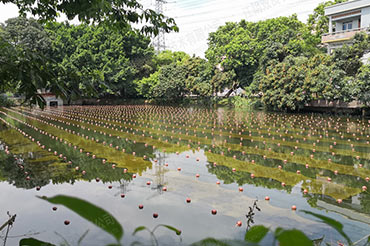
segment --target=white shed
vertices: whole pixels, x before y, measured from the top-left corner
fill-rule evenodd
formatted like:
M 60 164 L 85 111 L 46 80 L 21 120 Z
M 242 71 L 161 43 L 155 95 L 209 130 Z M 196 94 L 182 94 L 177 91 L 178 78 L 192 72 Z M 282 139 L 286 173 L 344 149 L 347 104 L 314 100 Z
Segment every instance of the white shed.
M 46 107 L 56 107 L 63 106 L 63 101 L 59 96 L 58 98 L 55 94 L 48 92 L 44 92 L 39 94 L 45 99 L 46 103 Z

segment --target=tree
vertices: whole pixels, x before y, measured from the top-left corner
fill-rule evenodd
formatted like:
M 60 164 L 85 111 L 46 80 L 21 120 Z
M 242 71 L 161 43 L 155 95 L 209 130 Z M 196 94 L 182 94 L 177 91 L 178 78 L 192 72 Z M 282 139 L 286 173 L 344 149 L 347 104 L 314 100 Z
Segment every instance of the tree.
M 172 63 L 181 63 L 183 60 L 191 58 L 190 57 L 190 56 L 184 52 L 178 51 L 174 51 L 166 50 L 159 53 L 155 56 L 153 58 L 154 69 L 157 70 L 161 67 L 166 65 L 170 65 Z
M 160 72 L 158 77 L 159 83 L 153 90 L 153 97 L 165 99 L 167 101 L 181 101 L 187 92 L 185 82 L 187 70 L 183 66 L 172 63 L 161 68 Z
M 356 98 L 363 103 L 368 106 L 370 106 L 370 67 L 369 65 L 365 65 L 360 68 L 360 69 L 357 77 L 355 83 L 355 88 L 354 94 L 355 98 Z
M 348 76 L 355 76 L 358 72 L 362 64 L 361 58 L 362 58 L 364 54 L 370 50 L 370 36 L 365 33 L 357 33 L 354 38 L 353 44 L 349 45 L 345 45 L 342 47 L 334 50 L 334 55 L 333 53 L 334 60 L 341 69 L 345 71 Z
M 352 99 L 348 92 L 347 83 L 349 79 L 344 72 L 333 62 L 332 57 L 324 54 L 320 54 L 310 58 L 304 57 L 297 57 L 289 56 L 282 61 L 274 63 L 267 67 L 265 73 L 261 76 L 261 80 L 259 85 L 259 89 L 262 93 L 261 101 L 268 107 L 277 110 L 287 110 L 294 111 L 302 109 L 305 104 L 313 100 L 322 99 L 331 101 L 336 100 L 348 101 Z
M 255 73 L 260 69 L 261 63 L 263 67 L 269 59 L 268 49 L 273 46 L 278 47 L 285 47 L 278 56 L 283 55 L 279 59 L 283 59 L 288 55 L 310 55 L 319 52 L 316 47 L 317 41 L 313 39 L 306 26 L 298 20 L 296 15 L 289 17 L 282 17 L 256 22 L 247 22 L 243 20 L 238 23 L 228 23 L 209 35 L 209 47 L 206 53 L 207 59 L 215 66 L 219 64 L 224 68 L 224 72 L 228 72 L 232 71 L 235 75 L 234 80 L 227 86 L 230 90 L 228 94 L 229 96 L 236 88 L 249 86 L 253 80 Z
M 46 26 L 53 40 L 53 56 L 61 68 L 67 72 L 63 79 L 68 87 L 68 99 L 71 100 L 80 97 L 103 97 L 109 95 L 116 95 L 124 97 L 132 97 L 136 95 L 134 87 L 134 81 L 149 75 L 152 70 L 152 59 L 154 52 L 153 48 L 149 47 L 150 39 L 135 32 L 130 28 L 123 29 L 119 31 L 114 31 L 104 26 L 98 26 L 82 24 L 76 26 L 65 23 L 51 23 Z
M 203 97 L 208 97 L 212 96 L 214 90 L 214 86 L 211 82 L 214 70 L 212 66 L 205 60 L 199 57 L 193 57 L 182 61 L 182 65 L 187 72 L 185 82 L 186 87 L 189 93 Z
M 349 1 L 347 0 L 335 0 L 333 1 L 327 1 L 319 4 L 314 10 L 313 14 L 310 14 L 308 20 L 308 26 L 312 32 L 314 32 L 316 37 L 320 39 L 323 34 L 329 32 L 329 19 L 325 14 L 325 8 L 332 5 L 345 2 Z
M 84 23 L 103 23 L 109 26 L 115 26 L 120 29 L 130 27 L 131 24 L 144 23 L 141 29 L 142 33 L 157 35 L 161 29 L 165 31 L 165 32 L 178 31 L 174 19 L 163 16 L 150 9 L 146 9 L 136 0 L 87 0 L 71 1 L 61 0 L 63 1 L 53 0 L 38 1 L 36 0 L 1 0 L 2 4 L 11 3 L 18 5 L 20 15 L 24 16 L 28 13 L 38 17 L 42 21 L 52 21 L 62 14 L 65 14 L 70 21 L 75 18 Z
M 156 87 L 159 86 L 161 90 L 165 90 L 160 83 L 159 77 L 164 78 L 162 68 L 171 65 L 176 69 L 177 69 L 182 65 L 184 61 L 190 59 L 190 56 L 184 52 L 165 50 L 159 53 L 152 58 L 151 64 L 153 73 L 135 81 L 136 89 L 137 93 L 147 99 L 151 99 L 164 96 L 160 92 L 159 94 L 159 89 L 156 89 L 156 93 L 154 93 Z
M 52 60 L 50 54 L 50 46 L 51 42 L 47 34 L 39 24 L 33 19 L 26 19 L 21 17 L 19 18 L 9 19 L 0 29 L 0 66 L 1 88 L 4 91 L 10 91 L 18 93 L 25 96 L 25 101 L 34 104 L 44 105 L 44 99 L 38 94 L 37 90 L 42 88 L 53 91 L 58 95 L 63 95 L 64 90 L 62 85 L 57 80 L 55 64 Z
M 150 75 L 149 77 L 144 78 L 140 80 L 135 81 L 136 89 L 137 93 L 147 99 L 151 99 L 155 97 L 154 96 L 153 92 L 154 88 L 158 86 L 159 82 L 159 78 L 160 70 L 158 70 Z
M 148 77 L 137 81 L 135 83 L 137 87 L 137 92 L 142 96 L 149 99 L 156 98 L 164 98 L 167 100 L 172 100 L 179 99 L 185 96 L 191 95 L 195 95 L 203 97 L 211 97 L 214 91 L 214 86 L 211 81 L 214 74 L 214 69 L 206 60 L 199 57 L 190 57 L 186 54 L 182 52 L 176 52 L 166 51 L 159 54 L 153 58 L 154 62 L 159 69 Z M 178 87 L 183 86 L 182 89 Z

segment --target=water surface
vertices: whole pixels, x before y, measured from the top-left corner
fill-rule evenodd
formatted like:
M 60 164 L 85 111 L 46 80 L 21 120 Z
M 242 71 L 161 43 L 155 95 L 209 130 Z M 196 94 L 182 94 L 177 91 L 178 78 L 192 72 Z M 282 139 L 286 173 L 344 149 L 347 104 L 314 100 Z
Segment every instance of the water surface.
M 360 240 L 370 233 L 370 199 L 368 178 L 370 174 L 370 124 L 367 119 L 303 114 L 290 114 L 255 112 L 242 112 L 233 110 L 136 105 L 132 106 L 79 106 L 48 109 L 44 111 L 26 108 L 0 109 L 0 116 L 0 195 L 0 225 L 7 220 L 7 211 L 18 216 L 9 234 L 8 245 L 17 245 L 21 237 L 32 237 L 59 245 L 65 240 L 72 245 L 76 245 L 80 237 L 89 230 L 81 245 L 104 245 L 115 242 L 113 237 L 63 206 L 58 206 L 57 212 L 52 210 L 53 205 L 36 197 L 41 196 L 51 197 L 62 194 L 84 199 L 110 212 L 122 225 L 125 231 L 122 242 L 126 245 L 138 240 L 146 245 L 151 243 L 149 234 L 143 231 L 131 236 L 136 227 L 143 225 L 152 228 L 159 224 L 167 224 L 182 230 L 181 238 L 163 228 L 158 229 L 155 234 L 160 245 L 186 245 L 208 237 L 238 239 L 243 240 L 246 220 L 245 216 L 256 199 L 261 210 L 255 214 L 254 222 L 274 229 L 278 227 L 300 229 L 313 239 L 325 236 L 325 241 L 333 243 L 343 240 L 339 234 L 326 225 L 299 211 L 303 209 L 331 217 L 344 225 L 344 231 L 350 235 L 352 241 Z M 235 226 L 238 220 L 244 222 L 242 227 Z M 217 215 L 210 214 L 213 209 L 217 209 Z M 65 219 L 71 222 L 68 226 L 64 225 Z M 297 211 L 290 210 L 293 205 L 297 207 Z M 157 213 L 159 218 L 153 218 L 153 213 Z M 139 203 L 143 205 L 143 209 L 138 208 Z

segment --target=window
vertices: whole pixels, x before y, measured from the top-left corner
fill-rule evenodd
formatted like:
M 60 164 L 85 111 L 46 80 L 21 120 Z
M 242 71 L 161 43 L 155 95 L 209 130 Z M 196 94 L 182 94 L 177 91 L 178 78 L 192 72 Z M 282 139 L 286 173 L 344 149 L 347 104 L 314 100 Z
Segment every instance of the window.
M 343 31 L 347 30 L 351 30 L 353 28 L 352 24 L 352 20 L 351 22 L 346 22 L 342 24 L 342 29 Z

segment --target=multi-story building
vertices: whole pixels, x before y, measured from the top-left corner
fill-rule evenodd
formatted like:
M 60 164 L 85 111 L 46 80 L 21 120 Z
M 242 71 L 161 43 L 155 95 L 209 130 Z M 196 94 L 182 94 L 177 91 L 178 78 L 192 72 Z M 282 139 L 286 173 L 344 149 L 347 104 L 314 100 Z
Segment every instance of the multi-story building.
M 333 49 L 338 48 L 346 44 L 351 44 L 352 41 L 356 33 L 363 31 L 369 33 L 370 29 L 370 0 L 353 0 L 347 2 L 333 5 L 325 8 L 325 14 L 329 19 L 329 33 L 322 35 L 322 43 L 327 46 L 328 51 L 329 55 Z

